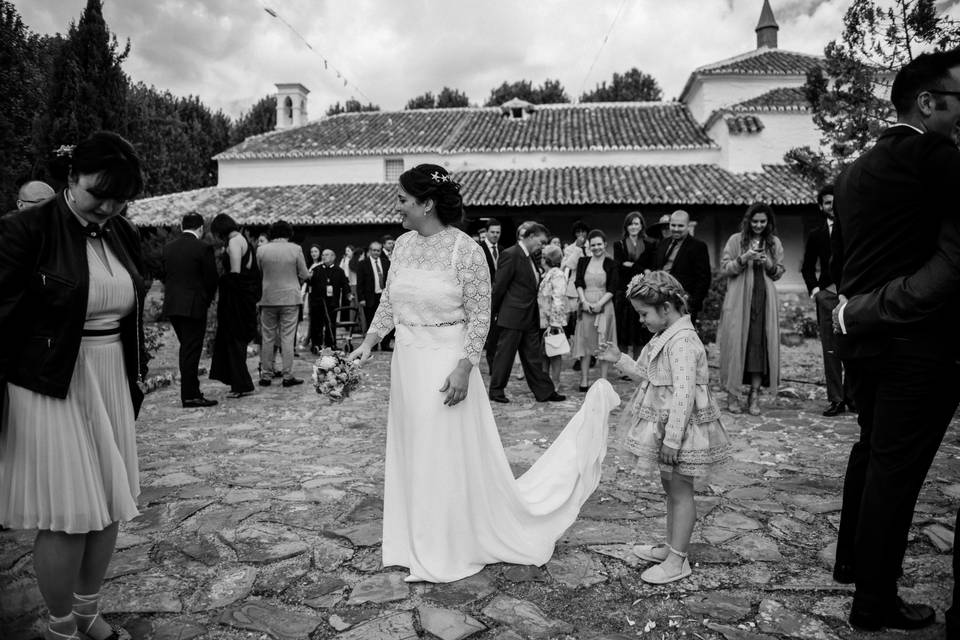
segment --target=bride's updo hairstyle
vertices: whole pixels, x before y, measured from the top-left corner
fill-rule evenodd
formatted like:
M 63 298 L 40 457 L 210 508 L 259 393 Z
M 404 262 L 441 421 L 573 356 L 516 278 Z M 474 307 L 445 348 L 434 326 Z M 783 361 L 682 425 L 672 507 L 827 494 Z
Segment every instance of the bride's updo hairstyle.
M 628 298 L 638 300 L 652 306 L 657 307 L 669 302 L 681 314 L 687 314 L 687 294 L 678 280 L 665 271 L 653 271 L 645 275 L 641 274 L 633 277 L 628 286 L 626 292 Z
M 439 221 L 445 225 L 457 224 L 462 221 L 464 215 L 463 202 L 460 190 L 460 184 L 454 181 L 449 173 L 443 167 L 432 164 L 420 164 L 401 174 L 399 178 L 400 184 L 405 191 L 416 199 L 420 205 L 428 198 L 434 202 L 435 212 Z

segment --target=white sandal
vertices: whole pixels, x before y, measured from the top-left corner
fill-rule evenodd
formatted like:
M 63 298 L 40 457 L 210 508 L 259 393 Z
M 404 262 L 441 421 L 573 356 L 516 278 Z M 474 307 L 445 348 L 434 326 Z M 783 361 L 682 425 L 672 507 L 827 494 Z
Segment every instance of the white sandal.
M 633 554 L 641 559 L 652 562 L 663 562 L 669 554 L 669 546 L 665 543 L 659 543 L 657 544 L 642 544 L 634 545 L 632 549 Z M 659 549 L 666 549 L 666 553 L 662 557 L 655 552 Z
M 677 555 L 683 559 L 680 572 L 676 574 L 667 574 L 662 563 L 649 568 L 642 573 L 640 577 L 644 582 L 651 584 L 667 584 L 687 577 L 692 574 L 692 569 L 689 563 L 688 554 L 683 552 L 678 551 L 671 546 L 667 545 L 670 553 Z

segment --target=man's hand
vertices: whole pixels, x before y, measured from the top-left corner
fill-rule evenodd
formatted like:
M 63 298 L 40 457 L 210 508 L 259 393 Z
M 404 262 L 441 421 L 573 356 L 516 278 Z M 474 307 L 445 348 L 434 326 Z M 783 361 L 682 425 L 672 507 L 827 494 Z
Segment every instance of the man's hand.
M 840 315 L 841 311 L 848 300 L 842 293 L 839 297 L 839 303 L 832 311 L 832 318 L 833 332 L 836 334 L 842 334 L 842 330 L 840 322 Z

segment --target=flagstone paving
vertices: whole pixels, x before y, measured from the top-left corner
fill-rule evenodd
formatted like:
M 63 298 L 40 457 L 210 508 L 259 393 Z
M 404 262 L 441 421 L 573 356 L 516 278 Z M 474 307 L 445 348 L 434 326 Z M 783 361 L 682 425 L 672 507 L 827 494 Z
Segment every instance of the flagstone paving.
M 106 618 L 138 640 L 344 639 L 463 638 L 510 640 L 529 638 L 794 638 L 808 640 L 905 637 L 901 634 L 858 634 L 846 624 L 852 588 L 832 582 L 828 568 L 833 556 L 845 459 L 856 432 L 854 417 L 822 418 L 822 390 L 800 385 L 789 398 L 767 399 L 764 416 L 723 416 L 736 447 L 733 464 L 697 487 L 698 521 L 691 550 L 694 574 L 679 583 L 654 587 L 639 581 L 645 563 L 630 553 L 633 543 L 660 541 L 664 534 L 664 502 L 657 478 L 636 476 L 619 469 L 613 450 L 607 458 L 602 484 L 558 545 L 555 555 L 543 568 L 494 565 L 456 584 L 405 584 L 401 567 L 381 567 L 380 555 L 388 354 L 378 354 L 359 390 L 341 404 L 331 404 L 306 385 L 285 389 L 275 384 L 241 400 L 224 399 L 224 388 L 205 381 L 204 392 L 222 403 L 207 410 L 181 410 L 175 385 L 150 393 L 137 426 L 142 478 L 141 516 L 124 526 L 104 590 Z M 950 600 L 953 515 L 960 497 L 960 449 L 955 421 L 930 472 L 919 501 L 901 583 L 903 597 L 935 605 L 939 624 L 910 638 L 943 638 L 942 615 Z M 565 403 L 536 404 L 523 382 L 512 378 L 507 391 L 513 402 L 494 406 L 505 449 L 516 474 L 528 468 L 574 413 L 582 396 L 574 392 Z M 30 533 L 3 531 L 0 535 L 0 639 L 20 640 L 34 637 L 43 603 L 33 581 Z M 295 374 L 308 377 L 309 360 L 297 359 Z M 576 373 L 565 371 L 563 384 L 573 389 Z M 614 382 L 622 396 L 630 395 L 629 382 Z

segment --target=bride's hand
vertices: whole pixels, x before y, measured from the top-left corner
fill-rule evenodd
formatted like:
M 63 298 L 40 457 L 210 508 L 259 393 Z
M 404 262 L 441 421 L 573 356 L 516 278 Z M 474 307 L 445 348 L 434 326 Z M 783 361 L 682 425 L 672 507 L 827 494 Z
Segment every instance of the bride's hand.
M 444 404 L 452 407 L 462 401 L 466 396 L 468 390 L 470 367 L 466 367 L 460 364 L 453 371 L 445 380 L 443 386 L 438 390 L 442 393 L 445 393 Z
M 362 366 L 367 362 L 372 359 L 371 351 L 372 347 L 365 342 L 347 356 L 347 361 L 352 361 L 359 359 L 359 365 Z

